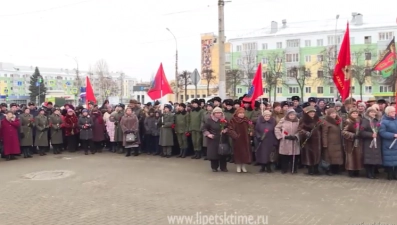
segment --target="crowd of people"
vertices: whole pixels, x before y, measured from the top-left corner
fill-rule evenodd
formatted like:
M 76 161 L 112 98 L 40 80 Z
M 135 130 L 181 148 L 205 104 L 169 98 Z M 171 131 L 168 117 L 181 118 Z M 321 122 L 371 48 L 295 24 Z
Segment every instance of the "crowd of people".
M 100 153 L 104 149 L 127 156 L 143 154 L 158 155 L 168 158 L 176 154 L 180 159 L 191 155 L 192 160 L 203 158 L 210 161 L 212 172 L 228 172 L 227 163 L 236 163 L 237 173 L 246 173 L 248 163 L 260 166 L 259 172 L 272 172 L 276 169 L 284 173 L 297 173 L 299 168 L 306 168 L 308 175 L 326 174 L 330 176 L 347 171 L 348 177 L 359 177 L 361 170 L 365 170 L 366 178 L 376 179 L 383 169 L 389 180 L 397 179 L 397 125 L 395 103 L 388 104 L 385 100 L 371 98 L 366 103 L 350 98 L 343 102 L 327 103 L 323 99 L 310 98 L 302 105 L 299 96 L 293 96 L 291 101 L 269 103 L 268 99 L 261 99 L 255 102 L 245 102 L 243 96 L 238 99 L 223 99 L 216 97 L 206 102 L 202 99 L 195 99 L 186 104 L 180 103 L 161 104 L 157 102 L 143 105 L 135 100 L 131 100 L 128 105 L 120 104 L 113 106 L 106 100 L 101 107 L 90 102 L 86 108 L 81 106 L 75 107 L 69 104 L 59 107 L 47 102 L 39 108 L 32 102 L 25 106 L 12 103 L 8 109 L 6 104 L 1 104 L 1 121 L 0 138 L 2 145 L 2 157 L 9 161 L 20 157 L 31 158 L 34 153 L 44 157 L 50 150 L 55 154 L 60 154 L 64 151 L 76 152 L 81 151 L 86 155 Z

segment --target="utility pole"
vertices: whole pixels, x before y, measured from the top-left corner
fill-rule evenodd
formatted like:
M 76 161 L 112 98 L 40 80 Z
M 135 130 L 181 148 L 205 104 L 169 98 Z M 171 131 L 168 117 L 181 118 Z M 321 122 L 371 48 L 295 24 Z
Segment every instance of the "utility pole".
M 225 3 L 224 0 L 218 0 L 218 27 L 219 31 L 218 35 L 219 37 L 219 97 L 225 100 L 226 96 L 226 85 L 225 64 L 225 48 L 224 17 L 224 7 Z
M 120 103 L 122 103 L 123 96 L 124 92 L 124 74 L 122 71 L 120 74 L 120 83 L 121 81 L 120 86 Z
M 176 87 L 174 95 L 175 95 L 175 102 L 178 102 L 179 94 L 179 87 L 178 89 L 179 84 L 178 67 L 178 52 L 177 41 L 176 37 L 173 33 L 169 28 L 166 28 L 167 32 L 168 30 L 174 38 L 176 48 L 175 61 L 175 79 Z

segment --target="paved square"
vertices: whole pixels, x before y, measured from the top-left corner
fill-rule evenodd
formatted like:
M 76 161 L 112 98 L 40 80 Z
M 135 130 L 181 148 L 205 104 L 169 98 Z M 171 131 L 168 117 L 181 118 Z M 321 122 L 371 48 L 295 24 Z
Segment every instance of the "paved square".
M 250 174 L 236 174 L 234 165 L 228 164 L 229 173 L 211 173 L 208 161 L 176 158 L 167 159 L 153 156 L 126 157 L 117 154 L 105 153 L 86 156 L 80 153 L 66 153 L 61 156 L 51 155 L 7 162 L 2 160 L 0 164 L 0 225 L 22 225 L 26 224 L 37 225 L 105 225 L 141 225 L 168 225 L 167 215 L 181 215 L 194 216 L 198 211 L 203 215 L 227 214 L 248 215 L 267 215 L 269 224 L 277 225 L 298 224 L 306 225 L 389 224 L 397 224 L 397 181 L 358 179 L 351 179 L 345 176 L 326 176 L 310 177 L 303 175 L 303 169 L 298 175 L 264 174 L 257 174 L 258 167 L 249 167 Z M 28 173 L 55 170 L 55 179 L 51 180 L 41 179 L 49 175 L 45 172 L 34 176 Z

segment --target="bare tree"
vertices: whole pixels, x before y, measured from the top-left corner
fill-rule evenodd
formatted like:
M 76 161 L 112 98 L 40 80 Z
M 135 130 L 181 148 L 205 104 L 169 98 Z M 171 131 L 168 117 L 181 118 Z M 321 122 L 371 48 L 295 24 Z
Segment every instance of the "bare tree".
M 187 101 L 189 97 L 187 93 L 187 86 L 192 84 L 191 79 L 191 75 L 192 73 L 188 71 L 184 70 L 179 76 L 179 78 L 180 86 L 184 88 L 183 91 L 184 89 L 184 96 L 185 96 L 184 100 Z
M 216 76 L 213 75 L 214 71 L 211 69 L 206 69 L 202 71 L 203 77 L 203 78 L 207 83 L 207 96 L 211 95 L 210 94 L 210 85 L 212 81 L 216 79 Z
M 244 75 L 242 71 L 238 69 L 234 69 L 226 71 L 226 89 L 230 91 L 231 90 L 232 90 L 231 92 L 233 95 L 233 97 L 237 97 L 236 92 L 237 85 L 241 84 L 244 78 Z
M 303 99 L 304 97 L 304 90 L 307 85 L 308 87 L 308 82 L 311 76 L 311 74 L 310 69 L 306 68 L 306 66 L 297 66 L 299 67 L 295 67 L 289 68 L 289 69 L 287 73 L 287 79 L 291 79 L 295 82 L 296 82 L 299 88 L 300 94 L 300 98 Z
M 120 72 L 119 80 L 120 82 L 120 101 L 121 103 L 124 95 L 124 84 L 125 74 L 124 72 Z
M 94 69 L 95 73 L 98 77 L 99 88 L 99 92 L 102 99 L 103 100 L 104 100 L 112 94 L 114 86 L 114 82 L 112 80 L 109 76 L 109 70 L 107 62 L 103 59 L 99 59 L 95 64 Z
M 268 53 L 266 60 L 267 61 L 266 66 L 266 70 L 263 75 L 264 75 L 264 79 L 269 95 L 269 100 L 271 100 L 272 94 L 273 92 L 273 102 L 277 101 L 276 100 L 277 87 L 280 81 L 282 82 L 283 74 L 284 76 L 283 60 L 284 56 L 284 52 L 273 52 L 269 54 Z
M 239 66 L 241 70 L 244 74 L 244 78 L 246 79 L 246 85 L 250 85 L 256 71 L 258 65 L 257 63 L 258 59 L 257 50 L 253 48 L 250 49 L 242 51 L 241 57 L 239 60 Z
M 371 60 L 373 52 L 371 48 L 367 48 L 353 52 L 352 67 L 352 76 L 357 82 L 359 86 L 360 98 L 362 100 L 363 85 L 364 85 L 366 81 L 369 81 L 373 74 L 371 64 L 370 66 L 369 60 Z

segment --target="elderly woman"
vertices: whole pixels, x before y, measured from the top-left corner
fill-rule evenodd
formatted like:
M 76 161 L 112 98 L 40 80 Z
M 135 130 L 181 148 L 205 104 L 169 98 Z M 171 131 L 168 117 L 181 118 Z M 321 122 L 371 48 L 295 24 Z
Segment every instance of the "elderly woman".
M 18 130 L 20 126 L 20 122 L 13 113 L 14 112 L 8 111 L 6 114 L 5 119 L 1 120 L 0 133 L 0 138 L 3 142 L 3 154 L 4 154 L 7 161 L 15 159 L 15 155 L 19 155 L 20 154 L 20 150 L 19 137 Z
M 366 108 L 366 104 L 362 102 L 361 102 L 357 104 L 357 108 L 359 115 L 361 118 L 365 117 Z
M 322 125 L 322 159 L 330 165 L 326 172 L 327 175 L 338 174 L 339 172 L 339 168 L 343 163 L 343 149 L 342 128 L 343 130 L 342 118 L 338 114 L 336 110 L 331 108 L 327 110 L 327 113 L 325 117 L 324 122 Z
M 227 164 L 226 160 L 228 156 L 226 155 L 220 155 L 218 151 L 220 144 L 228 144 L 227 128 L 227 124 L 225 124 L 225 118 L 222 109 L 218 107 L 214 107 L 216 108 L 212 111 L 211 117 L 207 118 L 202 127 L 203 135 L 207 140 L 207 157 L 211 162 L 211 167 L 213 172 L 217 172 L 219 167 L 222 172 L 228 172 L 227 168 Z
M 238 108 L 235 112 L 229 123 L 228 128 L 228 134 L 233 140 L 233 152 L 235 164 L 237 165 L 237 172 L 239 173 L 243 172 L 246 173 L 247 171 L 245 165 L 251 163 L 251 153 L 250 149 L 251 145 L 250 142 L 250 138 L 253 134 L 253 127 L 252 123 L 245 115 L 245 108 Z
M 301 158 L 302 164 L 308 166 L 308 175 L 315 175 L 319 174 L 318 167 L 321 160 L 321 121 L 316 113 L 316 109 L 312 106 L 307 106 L 304 110 L 303 116 L 299 123 L 299 127 L 298 130 L 302 149 L 301 150 Z
M 131 108 L 127 108 L 123 117 L 121 118 L 120 125 L 123 132 L 123 146 L 126 150 L 126 157 L 130 156 L 133 149 L 134 155 L 134 156 L 138 156 L 139 154 L 139 146 L 140 142 L 139 129 L 139 121 L 137 116 L 133 112 Z M 132 137 L 133 138 L 127 137 L 127 136 L 127 135 Z
M 371 107 L 367 109 L 367 110 L 361 123 L 360 133 L 360 137 L 363 143 L 364 165 L 365 165 L 366 173 L 367 178 L 371 179 L 375 179 L 375 170 L 376 166 L 382 164 L 381 143 L 381 138 L 377 135 L 380 127 L 380 122 L 377 118 L 377 111 Z
M 279 156 L 281 164 L 282 173 L 284 174 L 290 171 L 296 173 L 297 171 L 297 164 L 294 159 L 295 157 L 300 155 L 300 148 L 297 135 L 298 134 L 299 120 L 297 117 L 297 114 L 294 109 L 289 109 L 286 113 L 285 117 L 279 122 L 275 128 L 274 132 L 278 140 L 280 140 Z M 264 150 L 269 149 L 268 145 L 266 143 Z M 270 168 L 267 169 L 270 170 Z
M 359 177 L 359 171 L 363 168 L 362 151 L 362 141 L 359 134 L 361 127 L 359 114 L 357 109 L 351 108 L 349 112 L 347 117 L 345 126 L 342 132 L 345 140 L 345 148 L 346 160 L 345 167 L 348 172 L 350 177 Z
M 383 118 L 382 122 L 380 126 L 379 132 L 382 142 L 382 146 L 383 166 L 388 167 L 387 172 L 388 170 L 388 180 L 397 179 L 397 145 L 395 141 L 397 138 L 397 127 L 396 110 L 394 106 L 390 106 L 385 109 L 385 114 Z
M 74 152 L 77 150 L 78 146 L 78 135 L 79 131 L 78 126 L 78 118 L 73 109 L 68 109 L 66 115 L 64 119 L 64 131 L 66 139 L 67 144 L 68 146 L 67 147 L 70 152 Z

